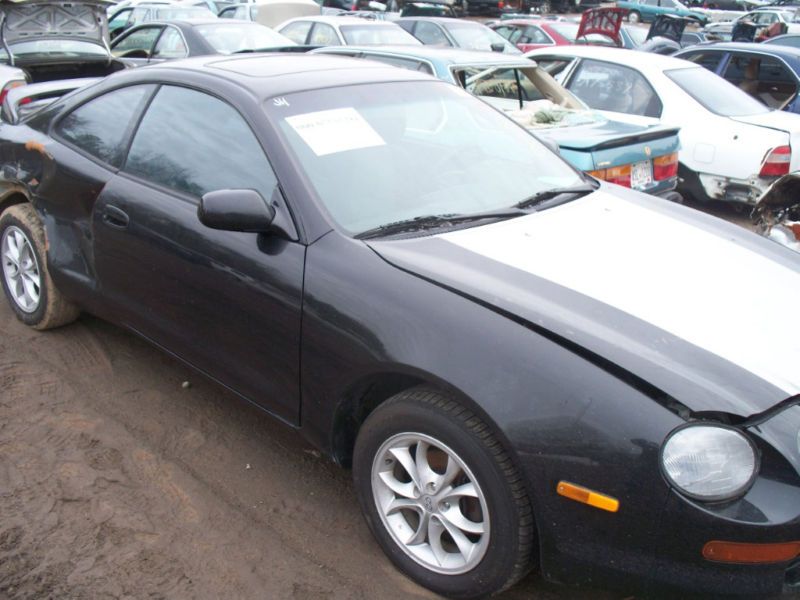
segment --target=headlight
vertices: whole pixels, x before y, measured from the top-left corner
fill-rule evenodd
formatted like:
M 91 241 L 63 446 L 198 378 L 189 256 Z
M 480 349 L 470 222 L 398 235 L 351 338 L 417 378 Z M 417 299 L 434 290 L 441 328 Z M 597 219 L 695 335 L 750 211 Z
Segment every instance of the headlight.
M 688 496 L 707 501 L 716 501 L 734 498 L 748 489 L 756 475 L 758 467 L 758 457 L 754 446 L 749 439 L 737 430 L 721 426 L 699 424 L 683 427 L 673 432 L 665 442 L 661 455 L 663 469 L 668 480 Z

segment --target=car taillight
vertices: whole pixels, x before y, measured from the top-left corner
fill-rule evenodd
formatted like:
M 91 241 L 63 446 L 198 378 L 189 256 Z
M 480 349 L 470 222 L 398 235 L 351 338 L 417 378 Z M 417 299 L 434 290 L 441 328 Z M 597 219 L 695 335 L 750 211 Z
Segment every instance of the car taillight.
M 612 183 L 626 187 L 631 187 L 631 165 L 624 165 L 606 169 L 591 171 L 588 173 L 593 177 Z
M 658 181 L 669 179 L 677 176 L 678 170 L 678 152 L 653 158 L 653 178 Z
M 2 104 L 10 90 L 23 85 L 27 85 L 25 80 L 12 80 L 5 85 L 0 92 L 0 104 Z
M 761 177 L 781 176 L 789 173 L 790 169 L 791 154 L 791 150 L 790 146 L 779 146 L 769 152 L 762 166 L 760 173 Z

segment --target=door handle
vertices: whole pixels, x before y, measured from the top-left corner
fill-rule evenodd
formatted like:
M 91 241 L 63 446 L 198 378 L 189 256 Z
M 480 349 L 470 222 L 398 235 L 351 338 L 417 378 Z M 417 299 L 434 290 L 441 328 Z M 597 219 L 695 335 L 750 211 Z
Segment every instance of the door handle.
M 127 228 L 129 221 L 128 215 L 120 209 L 112 205 L 106 205 L 103 210 L 102 220 L 105 223 L 111 227 L 119 229 L 123 229 Z

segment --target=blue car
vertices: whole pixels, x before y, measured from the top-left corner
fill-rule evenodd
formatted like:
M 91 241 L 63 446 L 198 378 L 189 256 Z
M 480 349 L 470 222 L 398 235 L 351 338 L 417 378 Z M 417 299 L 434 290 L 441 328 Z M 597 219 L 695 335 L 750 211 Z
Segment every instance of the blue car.
M 573 165 L 597 178 L 648 193 L 679 201 L 681 197 L 676 193 L 679 140 L 678 129 L 659 125 L 655 119 L 648 125 L 633 124 L 612 120 L 587 108 L 585 104 L 558 83 L 533 61 L 500 54 L 426 47 L 347 47 L 318 48 L 314 52 L 370 59 L 417 71 L 421 71 L 464 88 L 499 109 L 540 138 L 558 148 L 561 155 Z
M 675 56 L 698 64 L 721 76 L 773 109 L 800 113 L 800 102 L 797 97 L 800 86 L 800 49 L 774 44 L 735 43 L 731 42 L 688 48 L 677 53 Z

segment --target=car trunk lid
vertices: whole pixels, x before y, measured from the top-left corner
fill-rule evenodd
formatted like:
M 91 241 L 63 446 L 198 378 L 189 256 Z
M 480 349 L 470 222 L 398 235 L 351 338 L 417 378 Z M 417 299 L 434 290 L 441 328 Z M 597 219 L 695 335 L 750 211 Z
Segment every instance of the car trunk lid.
M 19 3 L 0 2 L 0 18 L 2 22 L 0 29 L 0 42 L 7 46 L 17 42 L 49 39 L 66 39 L 92 42 L 107 48 L 108 32 L 106 9 L 112 3 L 101 0 L 85 1 L 56 2 L 41 0 L 33 0 Z

